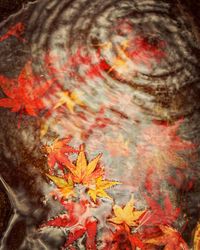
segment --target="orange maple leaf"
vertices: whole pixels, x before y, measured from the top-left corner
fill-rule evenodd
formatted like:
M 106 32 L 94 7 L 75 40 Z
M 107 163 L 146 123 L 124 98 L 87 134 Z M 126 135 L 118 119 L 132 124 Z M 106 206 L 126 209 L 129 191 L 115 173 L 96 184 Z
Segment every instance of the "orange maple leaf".
M 99 163 L 100 157 L 101 159 L 102 154 L 97 155 L 93 160 L 88 163 L 87 162 L 87 161 L 85 153 L 85 147 L 83 143 L 80 147 L 80 149 L 76 163 L 76 165 L 75 165 L 69 161 L 65 163 L 66 168 L 70 170 L 73 181 L 76 183 L 88 184 L 89 183 L 95 179 L 103 175 L 104 173 L 104 171 L 102 167 L 100 167 Z

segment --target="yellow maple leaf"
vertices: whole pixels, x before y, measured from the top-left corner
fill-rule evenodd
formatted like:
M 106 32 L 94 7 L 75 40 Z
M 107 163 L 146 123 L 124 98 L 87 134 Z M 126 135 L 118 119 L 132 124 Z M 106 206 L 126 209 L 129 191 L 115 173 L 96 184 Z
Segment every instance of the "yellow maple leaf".
M 75 165 L 69 161 L 65 164 L 66 168 L 67 168 L 71 171 L 72 175 L 71 175 L 74 182 L 77 183 L 87 184 L 94 180 L 95 179 L 103 175 L 104 171 L 99 165 L 99 161 L 102 155 L 102 154 L 97 155 L 93 160 L 88 163 L 87 162 L 86 156 L 85 153 L 85 147 L 83 143 L 80 147 L 80 151 L 78 155 L 76 165 Z
M 61 195 L 64 198 L 68 198 L 70 196 L 75 196 L 74 188 L 74 184 L 70 176 L 66 179 L 60 177 L 54 176 L 47 174 L 46 174 L 50 180 L 52 180 L 54 184 L 58 187 L 58 191 Z
M 90 185 L 88 193 L 94 202 L 96 202 L 97 195 L 99 197 L 111 199 L 113 198 L 109 196 L 105 191 L 105 189 L 107 189 L 115 185 L 122 184 L 119 182 L 106 180 L 102 180 L 102 177 L 100 177 L 95 180 L 94 188 L 93 189 Z
M 64 91 L 62 92 L 58 92 L 57 94 L 59 98 L 59 100 L 55 106 L 54 105 L 54 109 L 55 109 L 65 104 L 68 110 L 72 113 L 74 113 L 74 109 L 76 105 L 83 106 L 84 106 L 84 104 L 79 98 L 76 92 L 74 91 L 72 92 L 68 91 Z
M 133 195 L 130 200 L 125 206 L 124 208 L 119 207 L 121 206 L 115 205 L 114 204 L 113 210 L 115 217 L 109 219 L 108 221 L 109 221 L 116 224 L 123 224 L 127 225 L 131 227 L 132 226 L 137 226 L 138 224 L 137 220 L 146 212 L 146 210 L 140 211 L 136 211 L 134 208 L 134 202 Z

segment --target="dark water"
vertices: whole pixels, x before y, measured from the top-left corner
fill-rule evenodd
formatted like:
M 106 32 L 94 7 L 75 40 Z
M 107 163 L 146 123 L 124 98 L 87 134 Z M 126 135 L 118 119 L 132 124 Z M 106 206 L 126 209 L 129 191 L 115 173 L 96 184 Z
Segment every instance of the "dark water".
M 48 194 L 55 188 L 44 173 L 48 173 L 47 153 L 44 148 L 58 138 L 73 137 L 69 144 L 78 150 L 80 144 L 85 143 L 88 160 L 93 159 L 98 153 L 102 153 L 101 163 L 105 168 L 105 179 L 112 181 L 118 181 L 122 183 L 108 190 L 109 195 L 114 196 L 114 203 L 122 206 L 130 200 L 130 195 L 134 194 L 136 207 L 140 210 L 148 207 L 145 197 L 149 196 L 162 202 L 164 198 L 169 196 L 174 208 L 181 208 L 179 219 L 173 221 L 173 227 L 180 231 L 191 248 L 195 250 L 193 242 L 193 231 L 199 219 L 199 125 L 199 42 L 198 25 L 182 5 L 173 4 L 169 1 L 116 1 L 112 0 L 102 1 L 77 0 L 69 1 L 44 0 L 31 3 L 1 23 L 0 34 L 0 52 L 1 56 L 0 69 L 1 98 L 8 96 L 8 89 L 15 93 L 13 86 L 20 81 L 30 99 L 36 93 L 33 99 L 37 101 L 36 110 L 29 108 L 10 109 L 4 105 L 0 111 L 1 175 L 0 200 L 0 217 L 1 249 L 59 249 L 64 244 L 67 233 L 75 227 L 62 229 L 47 227 L 40 229 L 42 223 L 64 212 L 62 205 Z M 98 222 L 98 232 L 96 237 L 97 249 L 105 249 L 102 242 L 103 229 L 110 230 L 106 219 L 111 213 L 113 201 L 106 199 L 100 199 L 100 205 L 94 204 L 90 212 Z M 74 245 L 75 249 L 85 249 L 85 238 L 81 237 Z M 17 95 L 19 100 L 28 101 L 20 91 Z M 111 245 L 106 249 L 126 249 L 125 246 L 115 248 Z M 25 87 L 27 79 L 33 79 L 33 83 Z M 151 193 L 147 189 L 148 180 L 152 184 Z M 18 24 L 19 28 L 15 28 L 12 34 L 7 32 Z M 50 83 L 48 88 L 41 94 L 46 83 Z M 152 246 L 145 249 L 161 249 L 158 247 Z M 64 98 L 61 93 L 65 93 L 65 103 L 60 98 Z M 38 104 L 41 99 L 43 104 L 41 109 Z M 82 186 L 76 185 L 79 193 Z M 72 156 L 71 161 L 77 158 Z M 10 79 L 16 79 L 13 83 Z

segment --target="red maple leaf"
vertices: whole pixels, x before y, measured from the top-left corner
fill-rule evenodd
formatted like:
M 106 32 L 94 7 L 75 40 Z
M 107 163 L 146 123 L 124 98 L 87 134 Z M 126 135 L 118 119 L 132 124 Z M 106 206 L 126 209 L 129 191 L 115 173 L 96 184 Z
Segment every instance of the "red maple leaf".
M 92 217 L 91 217 L 86 220 L 84 225 L 82 227 L 81 225 L 76 227 L 72 229 L 68 235 L 68 238 L 64 246 L 64 248 L 68 249 L 68 247 L 85 234 L 86 236 L 86 249 L 89 250 L 95 250 L 97 249 L 96 245 L 96 241 L 97 227 L 97 220 L 96 220 Z
M 46 222 L 40 226 L 40 228 L 49 227 L 65 228 L 68 232 L 67 239 L 62 249 L 73 249 L 73 243 L 85 234 L 86 236 L 86 249 L 89 250 L 95 250 L 96 248 L 96 243 L 97 225 L 97 221 L 95 218 L 91 217 L 84 218 L 84 214 L 86 214 L 88 202 L 84 200 L 82 200 L 78 203 L 72 202 L 67 202 L 62 200 L 60 201 L 63 206 L 64 206 L 67 213 L 62 214 L 57 217 Z
M 147 214 L 147 216 L 144 215 L 143 219 L 142 217 L 143 223 L 141 220 L 141 224 L 149 226 L 170 225 L 177 219 L 180 213 L 180 208 L 175 208 L 173 207 L 171 202 L 169 196 L 166 196 L 163 201 L 163 207 L 156 201 L 147 196 L 145 196 L 145 198 L 151 210 L 151 212 Z
M 67 136 L 69 137 L 60 140 L 58 139 L 55 140 L 52 145 L 48 146 L 46 146 L 46 149 L 48 153 L 48 163 L 50 170 L 50 172 L 52 172 L 56 163 L 61 164 L 61 165 L 66 163 L 67 161 L 68 163 L 68 156 L 69 154 L 78 153 L 78 150 L 69 145 L 68 145 L 72 138 L 71 136 Z
M 103 250 L 117 250 L 121 249 L 126 250 L 134 250 L 138 247 L 139 249 L 143 249 L 144 245 L 142 242 L 138 233 L 131 233 L 129 228 L 127 227 L 121 226 L 117 226 L 115 231 L 110 231 L 103 237 L 104 239 L 105 245 L 103 248 Z
M 33 74 L 31 63 L 31 61 L 28 61 L 20 73 L 17 79 L 10 79 L 0 75 L 0 85 L 3 91 L 7 96 L 6 98 L 0 98 L 0 107 L 11 108 L 11 111 L 14 112 L 25 111 L 28 115 L 32 116 L 36 116 L 40 110 L 44 109 L 45 106 L 41 98 L 43 97 L 49 88 L 53 81 L 54 80 L 50 80 L 44 81 L 39 77 Z
M 0 37 L 0 42 L 1 42 L 7 39 L 11 36 L 13 36 L 23 41 L 25 41 L 22 37 L 21 39 L 21 34 L 23 34 L 24 30 L 24 24 L 20 22 L 11 27 L 10 28 L 5 34 Z
M 67 202 L 62 200 L 60 202 L 63 206 L 67 212 L 58 216 L 55 218 L 51 219 L 40 226 L 41 228 L 46 227 L 53 227 L 64 228 L 68 228 L 73 226 L 79 223 L 80 218 L 80 214 L 82 215 L 86 212 L 87 208 L 87 202 L 83 200 L 82 200 L 78 203 L 71 202 Z

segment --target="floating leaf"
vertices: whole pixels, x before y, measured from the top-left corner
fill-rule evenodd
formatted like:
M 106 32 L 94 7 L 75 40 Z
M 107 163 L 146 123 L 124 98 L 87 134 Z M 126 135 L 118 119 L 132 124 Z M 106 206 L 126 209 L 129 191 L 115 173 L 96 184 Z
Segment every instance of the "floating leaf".
M 113 210 L 115 217 L 109 219 L 108 221 L 109 221 L 116 224 L 125 224 L 131 227 L 132 226 L 136 226 L 138 225 L 138 221 L 141 216 L 146 212 L 145 210 L 141 211 L 138 211 L 134 209 L 134 202 L 133 195 L 130 200 L 125 206 L 124 208 L 119 207 L 121 206 L 115 205 L 114 204 Z
M 92 160 L 88 164 L 87 161 L 85 153 L 85 149 L 84 145 L 81 145 L 77 160 L 76 165 L 75 165 L 68 161 L 65 165 L 67 169 L 68 168 L 71 171 L 72 175 L 71 175 L 74 182 L 77 183 L 87 184 L 94 180 L 95 179 L 103 175 L 104 171 L 99 165 L 99 161 L 101 157 L 101 153 Z
M 89 190 L 88 193 L 91 197 L 94 202 L 96 202 L 96 200 L 97 196 L 102 198 L 106 198 L 111 199 L 113 198 L 109 196 L 105 191 L 105 189 L 107 189 L 115 185 L 122 184 L 119 182 L 104 180 L 102 180 L 102 177 L 100 177 L 95 180 L 95 185 L 94 183 L 95 188 L 90 188 L 89 186 Z
M 75 196 L 74 187 L 73 181 L 72 181 L 70 177 L 68 177 L 68 179 L 50 175 L 48 174 L 46 174 L 54 183 L 58 188 L 58 190 L 62 197 L 66 199 L 67 198 L 70 196 Z
M 85 222 L 85 224 L 83 225 L 79 225 L 72 229 L 69 233 L 68 238 L 64 246 L 64 247 L 68 249 L 68 247 L 85 234 L 86 234 L 86 249 L 89 250 L 96 250 L 96 239 L 95 241 L 97 230 L 97 221 L 93 218 L 88 218 Z
M 68 159 L 68 155 L 70 154 L 77 153 L 78 151 L 72 147 L 68 145 L 72 138 L 72 137 L 69 136 L 69 137 L 62 139 L 61 140 L 57 139 L 54 141 L 52 145 L 48 146 L 46 146 L 46 148 L 48 155 L 48 164 L 51 172 L 54 167 L 56 162 L 61 164 L 65 164 Z

